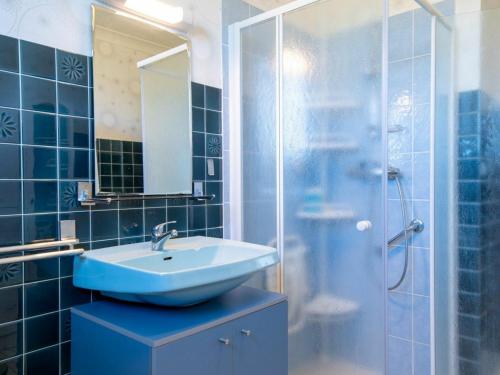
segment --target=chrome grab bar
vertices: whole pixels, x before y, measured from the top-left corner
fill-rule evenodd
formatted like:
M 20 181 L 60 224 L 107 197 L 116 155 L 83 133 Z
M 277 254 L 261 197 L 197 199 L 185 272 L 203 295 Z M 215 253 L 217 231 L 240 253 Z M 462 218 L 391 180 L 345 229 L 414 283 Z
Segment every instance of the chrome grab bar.
M 8 246 L 4 247 L 0 247 L 0 254 L 23 251 L 30 251 L 42 249 L 47 248 L 62 246 L 69 246 L 70 249 L 72 249 L 74 245 L 79 243 L 79 239 L 68 239 L 66 240 L 52 241 L 35 243 L 23 245 Z
M 0 258 L 0 265 L 20 262 L 33 261 L 52 258 L 69 256 L 80 255 L 84 253 L 85 249 L 73 249 L 69 250 L 57 251 L 35 254 L 9 257 L 4 258 Z
M 424 228 L 424 222 L 418 219 L 413 219 L 407 227 L 400 232 L 389 240 L 387 244 L 388 248 L 392 248 L 396 246 L 404 239 L 407 234 L 408 233 L 412 234 L 414 233 L 418 233 L 422 232 Z
M 8 256 L 0 259 L 0 265 L 21 262 L 60 257 L 79 255 L 83 254 L 85 250 L 83 249 L 74 249 L 74 245 L 79 243 L 79 239 L 70 239 L 55 241 L 42 242 L 23 245 L 8 246 L 0 248 L 0 255 L 28 251 L 32 251 L 62 246 L 68 246 L 70 250 L 52 251 L 36 254 L 13 256 Z

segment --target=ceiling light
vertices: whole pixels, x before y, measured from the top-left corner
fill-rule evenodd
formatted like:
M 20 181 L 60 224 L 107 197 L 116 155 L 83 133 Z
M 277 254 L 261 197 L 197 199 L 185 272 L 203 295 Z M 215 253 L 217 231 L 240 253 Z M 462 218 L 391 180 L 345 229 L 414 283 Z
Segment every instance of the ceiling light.
M 132 10 L 152 18 L 166 22 L 170 24 L 176 24 L 182 22 L 183 18 L 183 7 L 177 7 L 166 4 L 158 0 L 126 0 L 125 7 Z

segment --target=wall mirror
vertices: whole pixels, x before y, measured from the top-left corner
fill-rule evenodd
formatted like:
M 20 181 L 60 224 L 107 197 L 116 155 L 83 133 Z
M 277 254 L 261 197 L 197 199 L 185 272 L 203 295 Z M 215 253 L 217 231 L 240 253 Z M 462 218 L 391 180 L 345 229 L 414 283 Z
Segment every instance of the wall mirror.
M 94 113 L 96 193 L 100 195 L 109 194 L 143 194 L 147 195 L 188 194 L 192 192 L 191 98 L 190 55 L 188 40 L 181 35 L 122 11 L 93 5 L 93 51 Z

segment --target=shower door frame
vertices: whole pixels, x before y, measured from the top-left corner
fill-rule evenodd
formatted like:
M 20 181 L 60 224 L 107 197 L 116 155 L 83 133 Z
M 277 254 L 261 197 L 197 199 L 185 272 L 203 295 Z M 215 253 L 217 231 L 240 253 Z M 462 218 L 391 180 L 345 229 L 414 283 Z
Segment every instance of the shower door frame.
M 276 64 L 278 68 L 275 73 L 276 81 L 276 192 L 277 201 L 276 214 L 276 245 L 280 260 L 276 271 L 278 291 L 284 293 L 284 263 L 283 240 L 284 236 L 283 205 L 283 192 L 284 148 L 282 135 L 284 130 L 282 97 L 283 87 L 283 16 L 287 13 L 325 0 L 296 0 L 268 11 L 232 24 L 228 28 L 229 95 L 230 151 L 230 190 L 229 194 L 231 223 L 230 238 L 236 240 L 242 240 L 242 169 L 241 146 L 241 30 L 268 20 L 275 19 L 275 32 Z M 381 90 L 381 164 L 383 172 L 388 170 L 388 131 L 388 95 L 389 11 L 389 0 L 380 0 L 383 8 L 382 13 Z M 388 307 L 387 276 L 388 235 L 387 230 L 387 205 L 388 201 L 387 188 L 388 183 L 386 178 L 382 178 L 382 221 L 384 230 L 383 237 L 383 262 L 384 338 L 385 348 L 384 353 L 384 374 L 388 371 L 388 347 L 387 343 L 388 333 L 387 327 L 388 317 L 387 311 Z

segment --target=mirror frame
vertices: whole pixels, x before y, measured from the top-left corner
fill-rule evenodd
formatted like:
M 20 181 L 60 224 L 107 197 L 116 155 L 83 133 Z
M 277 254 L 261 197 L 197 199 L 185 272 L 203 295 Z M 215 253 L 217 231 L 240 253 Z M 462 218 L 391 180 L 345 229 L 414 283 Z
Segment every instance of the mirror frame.
M 187 46 L 187 53 L 189 58 L 188 73 L 188 91 L 189 98 L 188 102 L 189 110 L 189 135 L 190 133 L 189 142 L 192 160 L 193 155 L 192 132 L 192 64 L 191 60 L 192 50 L 192 44 L 186 33 L 154 21 L 150 20 L 139 14 L 122 7 L 107 5 L 100 3 L 91 4 L 92 57 L 94 57 L 94 37 L 96 25 L 95 22 L 95 12 L 99 9 L 115 12 L 117 16 L 127 16 L 138 21 L 163 30 L 175 35 L 184 41 Z M 122 196 L 136 197 L 159 196 L 156 194 L 132 193 L 121 193 L 101 191 L 99 180 L 97 150 L 96 146 L 95 115 L 95 111 L 93 115 L 94 155 L 94 191 L 96 197 L 118 197 Z M 169 196 L 175 197 L 184 196 L 192 196 L 192 191 L 190 194 L 176 193 L 166 193 L 162 196 L 168 197 Z M 95 65 L 93 61 L 92 68 L 92 76 L 95 76 Z M 193 172 L 191 163 L 191 185 L 193 182 Z M 92 105 L 95 109 L 94 95 L 92 95 Z M 94 80 L 93 86 L 96 84 Z M 141 96 L 141 104 L 142 102 L 142 94 Z M 145 167 L 143 163 L 143 168 Z

